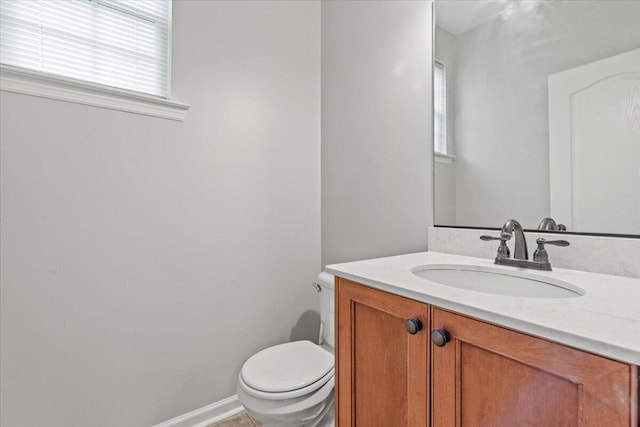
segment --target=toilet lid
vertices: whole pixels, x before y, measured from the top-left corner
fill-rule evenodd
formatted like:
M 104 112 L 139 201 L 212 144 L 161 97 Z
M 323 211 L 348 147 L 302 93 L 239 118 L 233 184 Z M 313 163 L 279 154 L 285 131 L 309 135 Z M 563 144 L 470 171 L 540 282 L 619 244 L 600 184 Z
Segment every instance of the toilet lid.
M 261 391 L 273 393 L 281 393 L 306 387 L 324 377 L 334 367 L 334 355 L 309 341 L 296 341 L 271 347 L 257 353 L 245 362 L 241 370 L 241 378 L 248 386 Z

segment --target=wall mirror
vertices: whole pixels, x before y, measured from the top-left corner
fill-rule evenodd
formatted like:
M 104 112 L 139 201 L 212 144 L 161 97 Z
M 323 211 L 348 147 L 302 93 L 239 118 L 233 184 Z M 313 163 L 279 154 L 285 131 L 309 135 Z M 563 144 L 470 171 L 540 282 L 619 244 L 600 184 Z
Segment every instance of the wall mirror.
M 640 1 L 518 0 L 435 0 L 434 124 L 435 226 L 499 228 L 508 218 L 515 218 L 527 229 L 537 229 L 544 217 L 551 217 L 570 232 L 640 236 Z

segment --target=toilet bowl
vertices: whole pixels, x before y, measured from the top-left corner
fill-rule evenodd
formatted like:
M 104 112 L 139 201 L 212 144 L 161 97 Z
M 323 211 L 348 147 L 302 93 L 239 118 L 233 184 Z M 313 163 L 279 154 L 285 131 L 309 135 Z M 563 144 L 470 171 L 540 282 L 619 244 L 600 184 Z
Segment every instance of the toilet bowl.
M 265 427 L 277 426 L 282 427 L 334 427 L 334 367 L 333 340 L 334 335 L 333 276 L 322 272 L 315 284 L 321 295 L 321 323 L 319 345 L 306 340 L 286 343 L 264 349 L 249 358 L 243 365 L 238 378 L 237 393 L 239 399 L 251 417 Z

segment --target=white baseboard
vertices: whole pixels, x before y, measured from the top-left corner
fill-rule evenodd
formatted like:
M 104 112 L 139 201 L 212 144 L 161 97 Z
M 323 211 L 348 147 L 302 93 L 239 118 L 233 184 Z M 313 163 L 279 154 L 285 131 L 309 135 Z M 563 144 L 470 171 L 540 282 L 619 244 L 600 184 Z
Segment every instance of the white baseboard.
M 236 395 L 230 397 L 203 407 L 156 425 L 152 427 L 204 427 L 232 416 L 244 410 L 244 408 Z

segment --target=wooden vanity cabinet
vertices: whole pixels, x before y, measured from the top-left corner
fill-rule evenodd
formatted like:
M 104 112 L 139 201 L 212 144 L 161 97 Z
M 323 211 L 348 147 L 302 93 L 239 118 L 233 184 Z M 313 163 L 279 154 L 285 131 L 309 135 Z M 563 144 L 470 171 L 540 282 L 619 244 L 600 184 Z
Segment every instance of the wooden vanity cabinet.
M 398 427 L 405 426 L 420 427 L 428 425 L 429 391 L 429 312 L 426 304 L 357 284 L 341 278 L 336 278 L 336 325 L 337 329 L 336 350 L 336 374 L 337 382 L 335 390 L 336 426 L 385 427 Z M 407 332 L 405 325 L 406 319 L 418 319 L 422 324 L 422 329 L 413 335 Z
M 444 328 L 450 335 L 450 341 L 442 347 L 432 346 L 432 414 L 433 426 L 441 427 L 470 426 L 536 426 L 637 427 L 637 376 L 636 367 L 448 311 L 432 307 L 432 324 L 434 328 Z
M 619 362 L 506 328 L 342 279 L 336 278 L 337 319 L 336 364 L 336 426 L 385 427 L 422 427 L 504 427 L 525 426 L 638 427 L 638 367 Z M 440 347 L 431 342 L 430 332 L 437 329 L 446 330 L 449 340 Z M 424 328 L 412 336 L 405 328 L 405 320 L 419 317 Z

